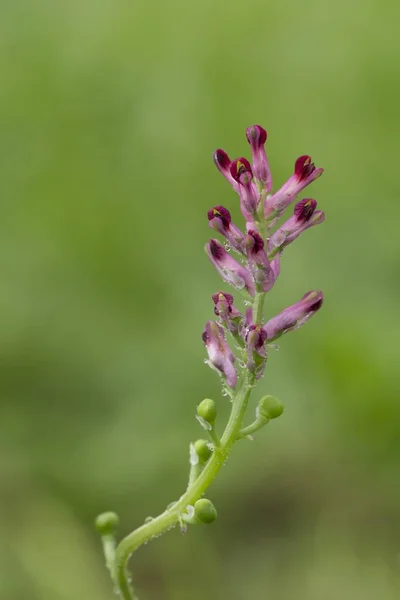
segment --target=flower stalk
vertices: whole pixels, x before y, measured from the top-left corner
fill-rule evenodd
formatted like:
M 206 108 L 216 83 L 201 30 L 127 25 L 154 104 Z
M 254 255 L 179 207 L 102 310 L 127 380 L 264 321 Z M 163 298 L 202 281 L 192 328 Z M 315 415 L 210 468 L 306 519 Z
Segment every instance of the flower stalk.
M 189 459 L 190 466 L 188 486 L 183 495 L 156 518 L 150 518 L 116 545 L 115 538 L 116 519 L 109 512 L 98 517 L 96 524 L 102 536 L 106 562 L 117 593 L 124 600 L 137 600 L 130 582 L 127 566 L 130 557 L 139 547 L 177 525 L 185 532 L 189 526 L 212 523 L 218 515 L 211 501 L 204 497 L 214 479 L 228 458 L 235 443 L 251 435 L 282 414 L 283 405 L 274 396 L 265 396 L 258 402 L 255 421 L 244 427 L 244 421 L 251 393 L 256 383 L 263 375 L 267 364 L 269 344 L 287 332 L 297 329 L 319 310 L 324 299 L 320 291 L 307 292 L 299 301 L 266 321 L 264 317 L 265 299 L 279 275 L 282 250 L 296 239 L 307 229 L 324 221 L 325 213 L 316 210 L 316 201 L 309 198 L 298 201 L 291 217 L 274 232 L 272 230 L 278 219 L 304 188 L 322 174 L 323 169 L 316 169 L 308 155 L 301 156 L 295 163 L 294 173 L 276 193 L 272 194 L 272 177 L 264 146 L 267 139 L 267 131 L 257 125 L 247 129 L 247 139 L 251 147 L 252 163 L 242 157 L 231 161 L 227 153 L 219 148 L 214 154 L 214 163 L 239 197 L 240 208 L 246 224 L 244 232 L 232 223 L 229 211 L 219 204 L 208 211 L 209 226 L 226 240 L 224 245 L 214 238 L 205 247 L 211 262 L 224 281 L 245 295 L 247 308 L 241 312 L 234 304 L 233 296 L 226 292 L 218 292 L 212 296 L 216 320 L 207 322 L 202 337 L 208 356 L 207 364 L 220 375 L 224 395 L 229 395 L 231 402 L 231 412 L 221 437 L 216 431 L 217 405 L 212 399 L 205 399 L 198 405 L 196 417 L 211 441 L 200 439 L 190 444 Z M 231 250 L 240 257 L 233 258 Z

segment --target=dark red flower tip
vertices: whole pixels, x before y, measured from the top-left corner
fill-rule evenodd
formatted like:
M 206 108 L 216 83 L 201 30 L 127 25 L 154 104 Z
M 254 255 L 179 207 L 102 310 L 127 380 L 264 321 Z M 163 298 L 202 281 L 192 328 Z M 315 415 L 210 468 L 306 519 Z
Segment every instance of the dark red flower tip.
M 207 344 L 208 343 L 210 339 L 208 334 L 206 330 L 204 330 L 202 334 L 202 341 L 203 341 L 206 346 Z
M 214 313 L 218 316 L 222 314 L 231 314 L 232 312 L 233 304 L 234 300 L 232 295 L 224 292 L 219 292 L 212 295 L 212 299 L 215 305 L 214 308 Z
M 212 295 L 212 299 L 215 305 L 216 304 L 225 299 L 228 305 L 231 306 L 233 305 L 234 299 L 232 295 L 228 293 L 223 292 L 219 292 Z
M 267 137 L 267 131 L 259 125 L 255 125 L 250 127 L 246 129 L 246 136 L 249 143 L 253 148 L 258 148 L 266 143 Z
M 220 260 L 224 257 L 225 251 L 221 244 L 216 240 L 211 238 L 209 248 L 210 246 L 210 252 L 214 259 L 219 260 Z
M 214 153 L 213 157 L 215 163 L 218 168 L 227 169 L 229 169 L 231 162 L 229 158 L 229 157 L 225 151 L 221 149 L 217 149 Z
M 248 173 L 252 178 L 252 172 L 250 164 L 248 160 L 244 157 L 240 157 L 232 161 L 230 168 L 230 172 L 232 176 L 236 181 L 240 182 L 240 177 L 244 174 Z
M 303 296 L 301 300 L 309 299 L 310 303 L 307 308 L 308 308 L 308 312 L 316 312 L 322 306 L 323 302 L 323 293 L 319 291 L 312 291 L 308 292 Z
M 321 297 L 317 299 L 316 300 L 311 306 L 310 308 L 310 312 L 315 312 L 318 310 L 319 310 L 323 303 L 323 297 L 321 294 Z
M 250 230 L 246 233 L 249 237 L 250 244 L 248 244 L 249 250 L 254 254 L 256 254 L 264 249 L 264 242 L 262 238 L 258 232 L 254 230 Z
M 210 221 L 215 218 L 219 218 L 222 222 L 225 229 L 228 229 L 231 222 L 231 216 L 229 210 L 224 207 L 219 205 L 210 209 L 207 214 L 208 216 L 208 220 Z
M 317 203 L 314 199 L 306 198 L 297 203 L 294 208 L 294 214 L 296 218 L 300 221 L 308 221 L 313 214 L 317 206 Z
M 267 338 L 267 332 L 259 325 L 254 324 L 250 325 L 245 336 L 245 341 L 248 341 L 249 334 L 254 331 L 256 332 L 257 336 L 255 340 L 255 349 L 258 350 L 262 348 Z
M 259 337 L 258 338 L 258 343 L 256 347 L 261 348 L 263 347 L 265 342 L 267 338 L 267 334 L 266 331 L 263 330 L 261 326 L 257 326 L 258 330 Z
M 311 157 L 307 155 L 303 155 L 296 160 L 295 165 L 295 176 L 301 181 L 307 178 L 315 169 L 315 165 L 310 161 L 312 161 Z

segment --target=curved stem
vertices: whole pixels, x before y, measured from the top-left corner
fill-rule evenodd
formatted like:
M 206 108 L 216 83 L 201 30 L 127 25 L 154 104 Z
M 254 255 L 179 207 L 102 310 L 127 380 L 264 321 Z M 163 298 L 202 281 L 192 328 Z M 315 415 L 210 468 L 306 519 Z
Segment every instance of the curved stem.
M 202 497 L 229 456 L 232 446 L 240 437 L 240 431 L 255 378 L 253 373 L 247 372 L 238 391 L 236 396 L 233 400 L 231 413 L 225 429 L 220 441 L 220 445 L 216 446 L 212 455 L 202 471 L 177 502 L 157 517 L 138 528 L 124 538 L 116 548 L 115 559 L 115 581 L 121 596 L 125 600 L 135 600 L 127 575 L 127 563 L 133 552 L 145 543 L 174 527 L 179 523 L 181 514 L 186 512 L 188 505 L 194 505 L 197 500 Z M 255 298 L 253 308 L 254 322 L 261 323 L 265 293 L 258 293 Z
M 239 438 L 241 439 L 249 436 L 263 427 L 269 422 L 269 419 L 261 418 L 257 418 L 254 422 L 249 425 L 241 430 L 239 434 Z

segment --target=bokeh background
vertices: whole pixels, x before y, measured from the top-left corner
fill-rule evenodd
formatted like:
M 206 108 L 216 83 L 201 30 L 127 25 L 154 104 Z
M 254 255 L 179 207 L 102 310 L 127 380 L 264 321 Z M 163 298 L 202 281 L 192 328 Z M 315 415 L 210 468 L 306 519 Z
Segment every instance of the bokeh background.
M 186 486 L 188 441 L 202 435 L 194 418 L 196 404 L 205 396 L 219 400 L 221 425 L 229 412 L 216 375 L 203 364 L 205 354 L 200 334 L 213 309 L 209 296 L 222 286 L 202 250 L 210 234 L 205 214 L 213 204 L 224 203 L 239 222 L 238 199 L 211 163 L 212 151 L 223 146 L 233 157 L 248 152 L 245 127 L 258 122 L 269 130 L 268 150 L 276 187 L 287 179 L 298 156 L 307 152 L 326 172 L 309 190 L 328 215 L 325 224 L 308 232 L 285 252 L 281 276 L 266 307 L 271 316 L 312 288 L 324 289 L 326 300 L 322 311 L 304 329 L 283 338 L 253 399 L 253 408 L 261 394 L 274 393 L 285 403 L 285 414 L 250 442 L 239 445 L 210 491 L 220 515 L 214 526 L 192 528 L 184 538 L 176 529 L 137 552 L 132 563 L 138 595 L 142 600 L 237 600 L 271 598 L 278 600 L 393 600 L 400 595 L 400 567 L 399 188 L 399 4 L 391 0 L 311 0 L 302 4 L 288 0 L 204 1 L 42 0 L 2 0 L 0 12 L 0 596 L 1 600 L 111 600 L 112 591 L 93 521 L 96 514 L 112 508 L 121 516 L 121 536 L 178 497 Z

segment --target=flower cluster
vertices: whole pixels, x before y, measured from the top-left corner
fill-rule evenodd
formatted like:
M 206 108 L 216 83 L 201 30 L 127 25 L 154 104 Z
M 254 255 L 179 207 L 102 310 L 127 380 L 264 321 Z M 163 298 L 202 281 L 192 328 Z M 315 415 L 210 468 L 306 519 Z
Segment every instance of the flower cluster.
M 127 600 L 136 598 L 127 569 L 127 561 L 137 548 L 179 524 L 183 534 L 192 525 L 212 523 L 217 517 L 217 512 L 212 502 L 204 496 L 212 482 L 228 458 L 232 447 L 237 441 L 251 438 L 254 433 L 282 414 L 283 406 L 275 396 L 267 395 L 258 400 L 254 422 L 243 426 L 250 396 L 255 383 L 263 374 L 267 359 L 269 346 L 282 335 L 299 327 L 318 311 L 323 301 L 322 291 L 309 291 L 297 302 L 265 322 L 263 316 L 263 308 L 266 295 L 273 287 L 280 273 L 280 262 L 283 250 L 307 229 L 324 221 L 324 213 L 317 209 L 316 200 L 309 198 L 296 200 L 302 190 L 322 174 L 323 170 L 315 167 L 309 156 L 302 156 L 296 160 L 293 174 L 279 190 L 272 194 L 272 179 L 265 149 L 267 131 L 257 125 L 247 129 L 247 139 L 251 147 L 252 163 L 242 157 L 231 161 L 223 150 L 217 150 L 214 155 L 215 164 L 239 196 L 241 213 L 246 221 L 243 230 L 232 223 L 230 212 L 219 204 L 208 211 L 209 226 L 224 238 L 223 244 L 212 238 L 206 246 L 206 251 L 212 263 L 224 281 L 244 295 L 245 309 L 242 313 L 234 304 L 234 297 L 229 293 L 220 290 L 212 296 L 216 319 L 207 322 L 203 334 L 203 339 L 208 355 L 208 363 L 222 378 L 225 393 L 230 396 L 232 403 L 231 413 L 221 436 L 217 430 L 217 404 L 208 397 L 198 404 L 196 417 L 208 438 L 189 443 L 189 481 L 185 492 L 156 518 L 148 517 L 145 523 L 129 534 L 117 544 L 115 536 L 118 519 L 116 513 L 106 512 L 97 517 L 96 526 L 101 535 L 106 562 L 118 596 Z M 295 203 L 293 215 L 279 225 L 279 220 L 291 203 Z M 234 347 L 228 345 L 227 334 L 234 340 Z
M 240 349 L 246 369 L 257 378 L 261 377 L 265 369 L 268 345 L 285 333 L 298 328 L 317 312 L 323 301 L 322 291 L 309 291 L 299 301 L 265 323 L 260 315 L 254 314 L 258 296 L 263 296 L 272 289 L 279 275 L 282 251 L 307 229 L 324 221 L 325 214 L 317 208 L 317 202 L 310 198 L 299 199 L 295 204 L 293 214 L 278 227 L 278 221 L 290 205 L 294 203 L 302 190 L 322 174 L 323 169 L 315 167 L 309 155 L 303 155 L 296 160 L 293 174 L 281 188 L 272 194 L 272 177 L 265 149 L 267 133 L 260 125 L 247 128 L 246 136 L 251 148 L 252 164 L 244 157 L 231 160 L 224 150 L 218 149 L 214 154 L 214 163 L 239 196 L 241 212 L 245 220 L 245 232 L 232 223 L 230 212 L 219 204 L 208 211 L 209 226 L 224 237 L 224 244 L 213 238 L 206 246 L 206 251 L 212 263 L 224 281 L 243 293 L 248 305 L 244 315 L 235 307 L 232 295 L 221 291 L 213 295 L 214 311 L 219 320 L 207 322 L 203 336 L 209 359 L 208 364 L 218 371 L 229 388 L 235 388 L 239 379 L 235 357 L 226 339 L 226 332 L 230 332 Z

